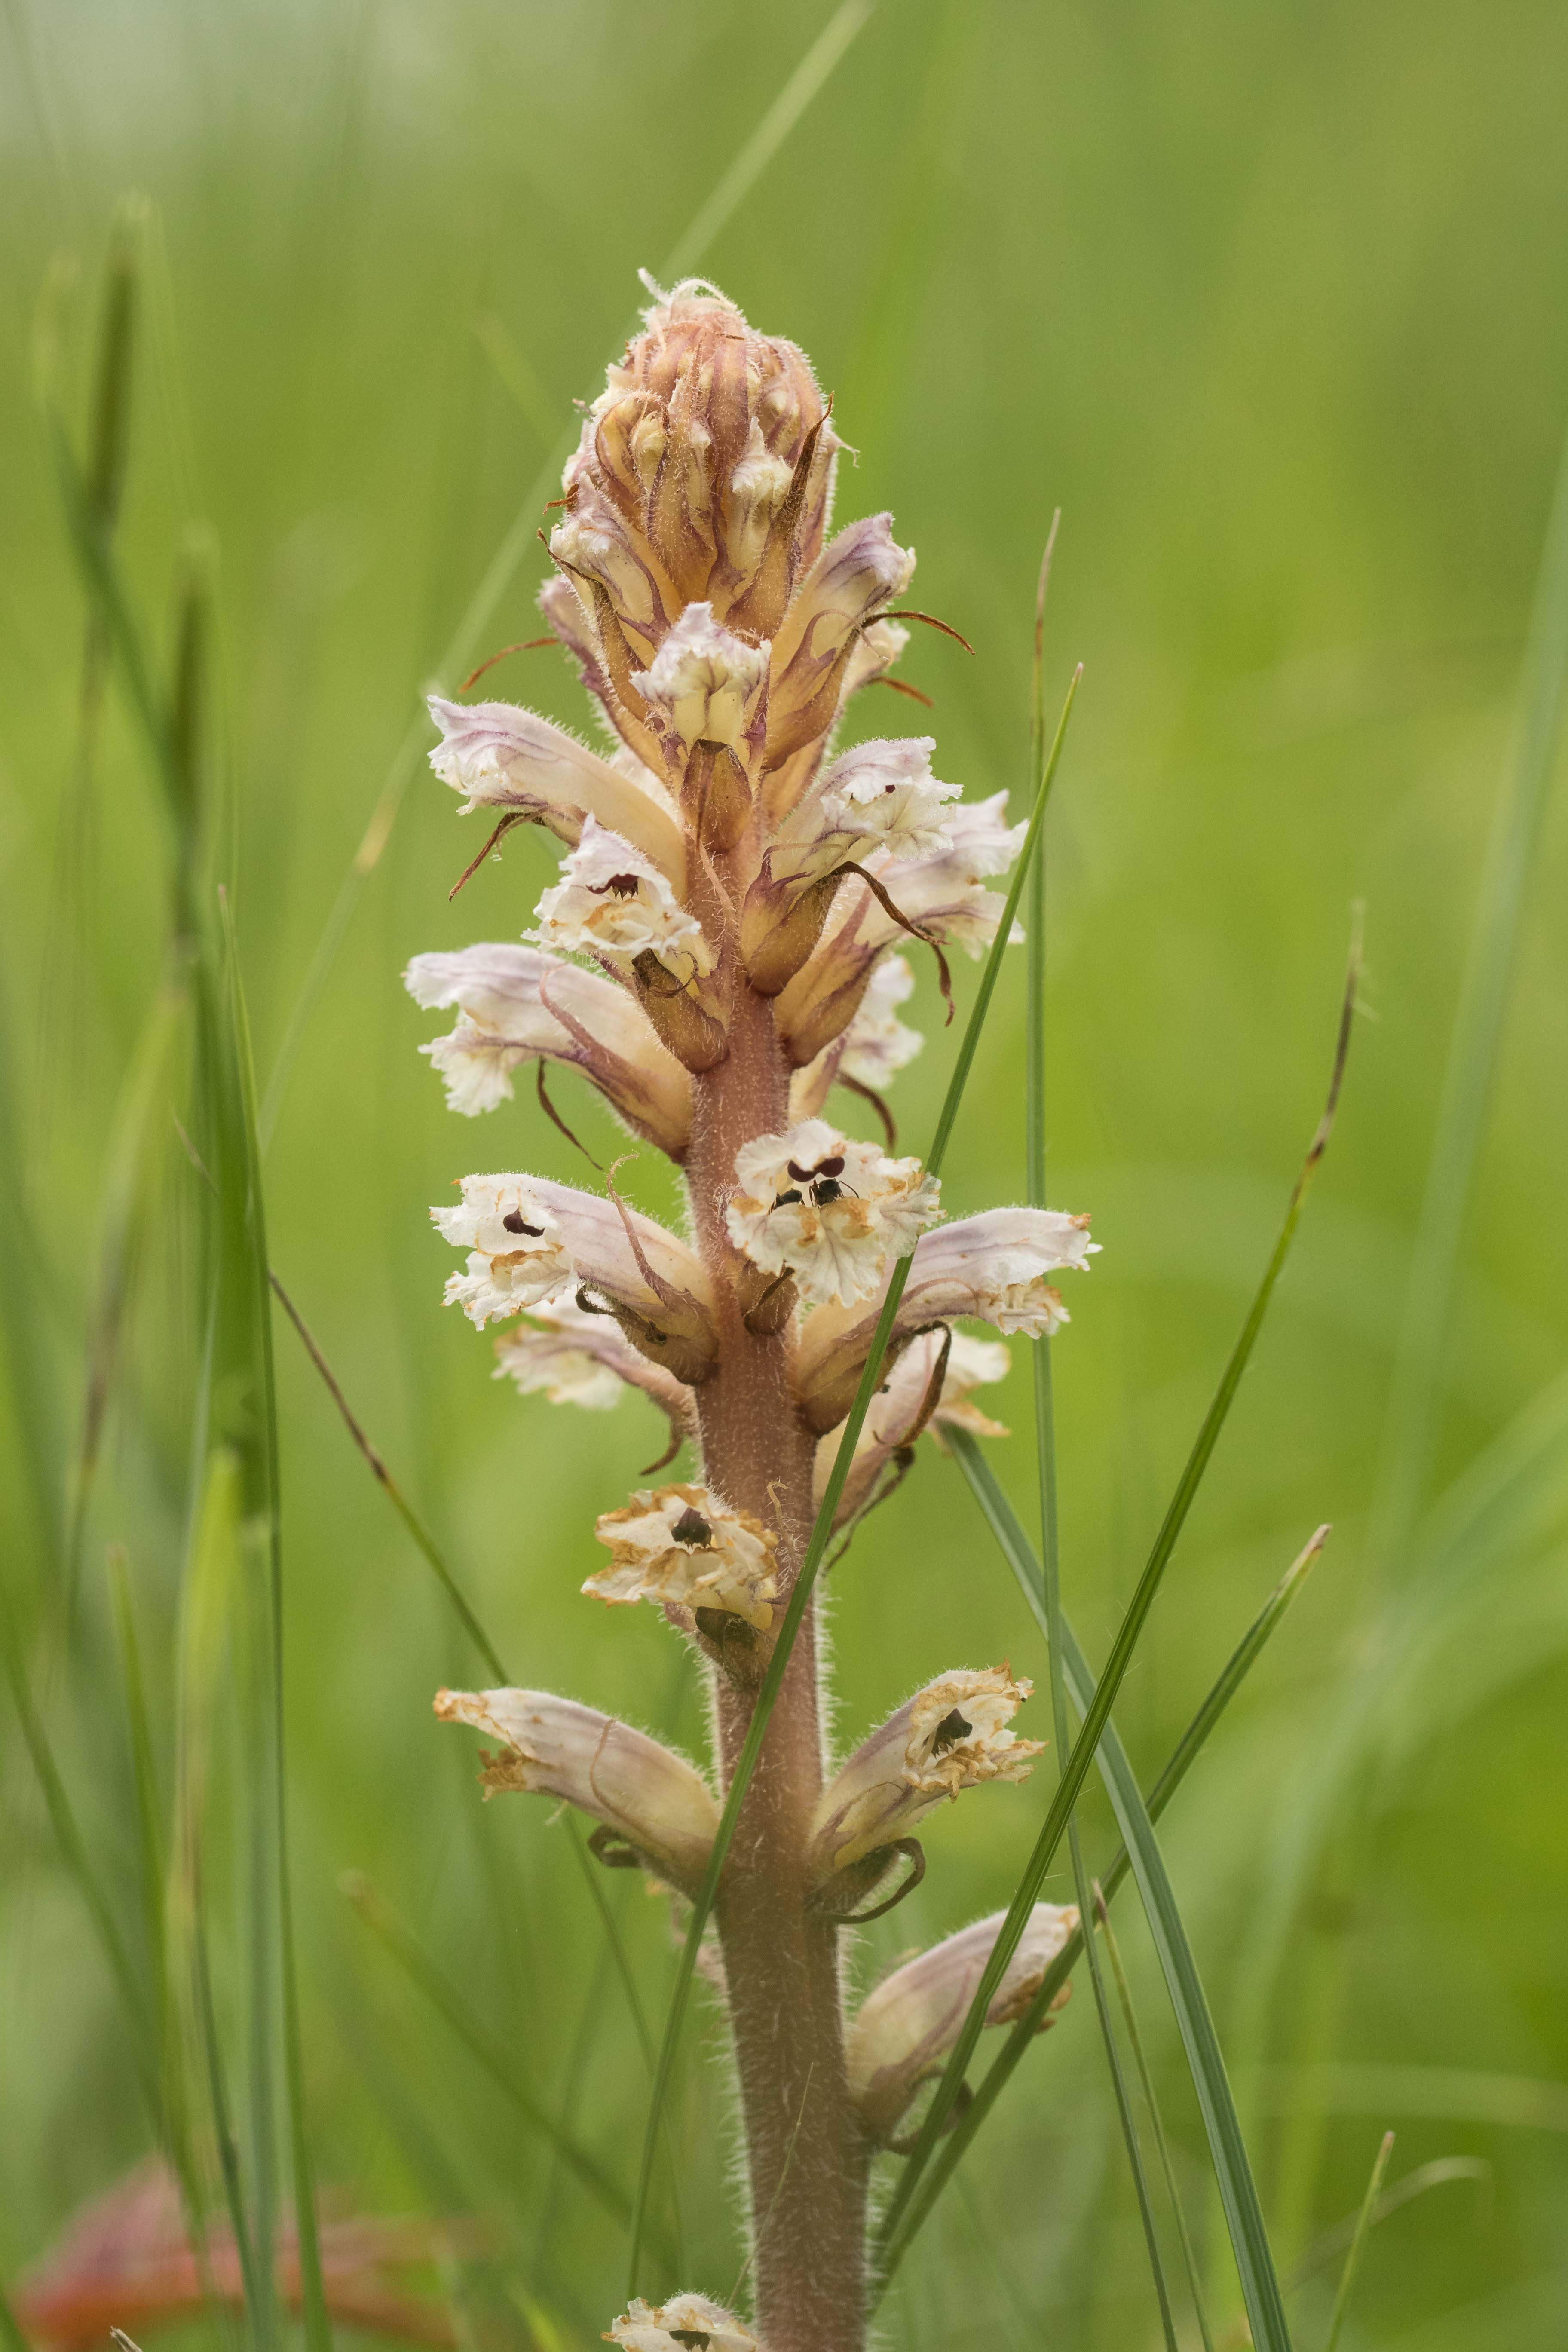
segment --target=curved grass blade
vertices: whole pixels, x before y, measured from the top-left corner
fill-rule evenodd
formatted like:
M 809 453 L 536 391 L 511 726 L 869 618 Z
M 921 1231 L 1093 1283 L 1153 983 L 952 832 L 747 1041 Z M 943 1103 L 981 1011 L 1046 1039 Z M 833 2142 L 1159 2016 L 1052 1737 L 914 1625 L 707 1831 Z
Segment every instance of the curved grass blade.
M 1364 2243 L 1376 2208 L 1383 2180 L 1394 2141 L 1394 2134 L 1391 2129 L 1384 2134 L 1375 2158 L 1345 2262 L 1332 2315 L 1325 2352 L 1336 2352 L 1344 2324 Z
M 629 2196 L 535 2099 L 516 2072 L 508 2053 L 426 1953 L 366 1875 L 354 1872 L 342 1881 L 342 1891 L 365 1924 L 535 2132 L 548 2144 L 613 2219 L 625 2224 L 632 2210 Z
M 788 1601 L 737 1762 L 680 1957 L 658 2057 L 645 2136 L 631 2240 L 628 2295 L 636 2295 L 644 2224 L 663 2108 L 687 2008 L 700 1945 L 711 1912 L 722 1868 L 784 1673 L 827 1546 L 861 1428 L 881 1374 L 882 1360 L 912 1261 L 907 1256 L 899 1261 L 888 1287 L 862 1376 L 844 1429 L 800 1571 Z M 939 1173 L 998 977 L 1002 959 L 1041 832 L 1082 667 L 1072 679 L 1041 778 L 1028 827 L 952 1072 L 926 1164 L 930 1174 Z
M 1065 1760 L 1056 1792 L 942 2075 L 884 2224 L 881 2243 L 890 2245 L 948 2120 L 983 2029 L 985 2013 L 1012 1957 L 1062 1837 L 1182 1529 L 1214 1452 L 1262 1325 L 1332 1127 L 1348 1052 L 1360 968 L 1359 922 L 1352 945 L 1327 1099 L 1294 1187 L 1273 1253 L 1121 1624 L 1072 1751 Z
M 226 1176 L 219 1206 L 225 1230 L 226 1288 L 234 1326 L 230 1343 L 244 1372 L 243 1429 L 237 1432 L 248 1504 L 265 1529 L 268 1604 L 265 1646 L 269 1703 L 270 1822 L 285 2084 L 305 2336 L 310 2352 L 331 2352 L 331 2331 L 324 2288 L 316 2210 L 314 2168 L 308 2131 L 288 1834 L 283 1664 L 283 1597 L 279 1488 L 279 1445 L 264 1202 L 256 1119 L 251 1045 L 232 917 L 226 893 L 220 890 L 227 1045 Z M 265 2250 L 272 2241 L 259 2214 L 257 2243 Z
M 844 0 L 664 261 L 660 277 L 672 281 L 694 269 L 795 127 L 872 13 L 873 0 Z M 263 1102 L 259 1129 L 264 1145 L 270 1140 L 297 1051 L 368 881 L 383 855 L 409 784 L 420 766 L 430 730 L 422 708 L 401 741 L 331 909 L 285 1029 Z M 575 426 L 557 443 L 533 481 L 435 668 L 437 679 L 467 672 L 484 631 L 535 540 L 538 514 L 575 441 Z
M 902 2221 L 883 2225 L 879 2276 L 885 2285 L 1031 2042 L 1055 1996 L 1076 1965 L 1082 1941 L 1076 1936 L 1048 1969 L 1030 2010 L 1009 2032 L 1008 2039 L 942 2148 L 921 2189 L 906 2200 Z M 1327 1528 L 1319 1529 L 1272 1592 L 1222 1671 L 1156 1781 L 1144 1807 L 1151 1826 L 1162 1814 L 1281 1619 L 1327 1538 Z M 1044 1633 L 1047 1618 L 1037 1564 L 1009 1502 L 973 1436 L 960 1429 L 949 1429 L 943 1436 L 966 1477 Z M 1085 1694 L 1092 1689 L 1092 1678 L 1064 1622 L 1062 1662 L 1069 1693 L 1075 1686 L 1075 1664 L 1081 1666 Z M 1125 1841 L 1101 1877 L 1102 1895 L 1110 1902 L 1132 1865 Z M 1109 1762 L 1123 1752 L 1113 1727 L 1109 1726 L 1100 1744 Z

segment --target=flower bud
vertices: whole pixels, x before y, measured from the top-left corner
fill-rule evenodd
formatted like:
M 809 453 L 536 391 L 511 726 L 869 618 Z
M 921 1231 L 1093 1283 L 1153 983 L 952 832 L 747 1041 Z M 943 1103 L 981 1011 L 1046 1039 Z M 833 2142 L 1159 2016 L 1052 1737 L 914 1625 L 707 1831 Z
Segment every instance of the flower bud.
M 595 1534 L 612 1552 L 611 1565 L 587 1579 L 583 1591 L 615 1603 L 649 1599 L 689 1611 L 733 1615 L 763 1633 L 770 1629 L 778 1591 L 774 1534 L 750 1515 L 733 1510 L 702 1486 L 676 1484 L 655 1491 L 639 1490 L 627 1506 L 599 1517 Z
M 655 716 L 655 724 L 666 745 L 667 763 L 679 772 L 691 748 L 701 740 L 749 752 L 762 688 L 767 676 L 770 649 L 766 642 L 754 646 L 717 624 L 710 603 L 689 605 L 664 638 L 649 668 L 635 674 L 634 683 Z
M 792 1272 L 801 1298 L 807 1301 L 853 1301 L 875 1288 L 889 1258 L 907 1254 L 939 1214 L 940 1182 L 925 1175 L 917 1159 L 894 1160 L 872 1146 L 852 1140 L 822 1119 L 809 1119 L 780 1135 L 764 1135 L 742 1147 L 735 1159 L 739 1186 L 725 1213 L 731 1240 L 766 1275 Z
M 943 1225 L 921 1238 L 895 1320 L 889 1347 L 896 1349 L 914 1331 L 938 1321 L 971 1318 L 986 1321 L 1004 1332 L 1047 1337 L 1069 1318 L 1058 1293 L 1044 1278 L 1048 1270 L 1085 1270 L 1099 1246 L 1089 1240 L 1089 1218 L 1050 1210 L 1004 1208 Z M 796 1391 L 806 1423 L 818 1435 L 835 1427 L 849 1409 L 874 1333 L 878 1309 L 874 1304 L 859 1310 L 827 1306 L 810 1318 L 801 1334 L 795 1370 Z
M 1017 1738 L 1007 1726 L 1034 1686 L 1004 1668 L 952 1672 L 922 1688 L 854 1752 L 826 1789 L 818 1801 L 811 1841 L 812 1873 L 818 1885 L 913 1830 L 936 1806 L 971 1786 L 993 1780 L 1017 1781 L 1026 1777 L 1044 1743 Z
M 444 739 L 429 754 L 431 767 L 444 782 L 467 795 L 460 814 L 484 804 L 542 824 L 569 845 L 579 842 L 585 819 L 592 815 L 655 862 L 679 895 L 685 887 L 685 840 L 673 810 L 650 775 L 646 783 L 622 773 L 553 724 L 515 706 L 495 701 L 468 706 L 431 698 L 429 707 Z
M 637 623 L 653 621 L 643 597 L 662 584 L 665 612 L 708 599 L 721 616 L 742 604 L 764 573 L 779 609 L 795 576 L 813 561 L 822 540 L 836 441 L 823 428 L 823 404 L 805 358 L 793 344 L 754 333 L 734 304 L 695 279 L 658 299 L 588 415 L 565 476 L 571 520 L 586 516 L 602 534 L 613 516 L 626 551 L 595 572 L 621 614 Z M 551 543 L 562 554 L 571 535 L 563 525 Z M 764 635 L 769 624 L 752 614 L 743 625 Z M 647 586 L 626 574 L 631 562 L 638 564 Z
M 844 697 L 847 667 L 860 631 L 907 588 L 914 572 L 914 553 L 899 547 L 892 538 L 890 515 L 884 513 L 851 525 L 830 543 L 803 583 L 773 635 L 764 768 L 771 773 L 767 803 L 776 818 L 789 811 L 810 776 L 796 764 L 796 755 L 825 739 L 835 722 Z
M 606 978 L 516 943 L 481 943 L 453 953 L 426 953 L 413 958 L 404 976 L 405 987 L 422 1007 L 458 1006 L 459 1020 L 452 1034 L 422 1047 L 446 1083 L 448 1106 L 467 1117 L 491 1109 L 512 1096 L 512 1071 L 527 1060 L 551 1058 L 574 1066 L 595 1084 L 627 1126 L 679 1161 L 691 1136 L 690 1077 L 662 1045 L 631 995 Z
M 654 2307 L 639 2297 L 632 2300 L 628 2311 L 618 2317 L 603 2339 L 624 2347 L 624 2352 L 763 2352 L 756 2339 L 732 2314 L 702 2294 L 682 2294 L 670 2298 L 664 2306 Z
M 1005 1916 L 1000 1911 L 955 1934 L 887 1976 L 868 1994 L 848 2033 L 846 2052 L 851 2094 L 868 2133 L 879 2142 L 888 2143 L 921 2082 L 939 2073 L 958 2037 Z M 1012 2024 L 1027 2011 L 1053 1962 L 1079 1924 L 1076 1907 L 1037 1904 L 986 2012 L 987 2025 Z M 1044 2023 L 1047 2026 L 1071 1992 L 1070 1982 L 1063 1984 Z
M 604 1822 L 660 1876 L 690 1896 L 701 1883 L 719 1816 L 713 1795 L 697 1769 L 651 1738 L 598 1711 L 546 1692 L 500 1688 L 478 1693 L 441 1690 L 433 1705 L 440 1720 L 463 1722 L 503 1743 L 501 1755 L 485 1759 L 481 1780 L 487 1795 L 510 1790 L 542 1793 L 572 1803 Z

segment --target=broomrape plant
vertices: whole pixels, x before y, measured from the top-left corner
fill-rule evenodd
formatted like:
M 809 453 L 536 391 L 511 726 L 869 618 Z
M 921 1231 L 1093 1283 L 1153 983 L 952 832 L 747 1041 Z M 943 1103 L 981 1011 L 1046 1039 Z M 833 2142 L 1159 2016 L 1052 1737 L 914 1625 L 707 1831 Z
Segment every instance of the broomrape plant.
M 857 1391 L 883 1337 L 879 1376 L 837 1496 L 833 1527 L 845 1531 L 909 1464 L 922 1432 L 992 1430 L 970 1392 L 1005 1373 L 1006 1348 L 953 1330 L 960 1320 L 1037 1339 L 1068 1319 L 1053 1277 L 1089 1267 L 1088 1218 L 1016 1206 L 943 1224 L 939 1179 L 897 1150 L 880 1090 L 922 1044 L 897 1014 L 913 982 L 901 943 L 979 955 L 995 940 L 1005 900 L 985 885 L 1015 865 L 1027 828 L 1006 823 L 1006 793 L 973 803 L 933 773 L 928 738 L 833 745 L 847 703 L 899 661 L 914 560 L 882 513 L 829 533 L 839 441 L 807 360 L 794 344 L 755 333 L 731 302 L 695 279 L 661 293 L 585 417 L 549 547 L 555 569 L 540 604 L 597 709 L 602 751 L 509 703 L 433 700 L 436 774 L 493 824 L 486 851 L 520 822 L 546 826 L 565 854 L 523 940 L 415 958 L 405 983 L 421 1006 L 456 1008 L 456 1026 L 426 1047 L 456 1111 L 472 1118 L 509 1099 L 520 1065 L 568 1062 L 595 1084 L 630 1132 L 682 1170 L 689 1213 L 679 1234 L 631 1208 L 610 1171 L 602 1195 L 514 1171 L 468 1175 L 434 1223 L 463 1256 L 445 1293 L 479 1329 L 499 1322 L 498 1372 L 556 1402 L 605 1408 L 629 1384 L 660 1407 L 700 1465 L 693 1480 L 642 1488 L 600 1515 L 594 1531 L 608 1556 L 582 1589 L 610 1604 L 651 1603 L 702 1661 L 712 1727 L 709 1771 L 578 1700 L 536 1690 L 441 1691 L 437 1714 L 485 1733 L 484 1791 L 538 1790 L 590 1814 L 601 1860 L 636 1864 L 700 1907 L 722 1812 L 756 1720 L 766 1726 L 712 1896 L 716 1945 L 701 1955 L 732 2033 L 749 2195 L 755 2317 L 746 2322 L 673 2280 L 658 2305 L 635 2296 L 609 2334 L 634 2352 L 710 2346 L 721 2352 L 853 2352 L 866 2331 L 869 2171 L 956 2045 L 1005 1918 L 984 1919 L 892 1972 L 854 2008 L 843 1967 L 844 1924 L 890 1906 L 925 1868 L 916 1831 L 933 1808 L 990 1780 L 1024 1779 L 1042 1745 L 1012 1728 L 1032 1685 L 1004 1664 L 949 1664 L 836 1766 L 826 1746 L 828 1662 L 812 1601 L 788 1619 Z M 1026 2017 L 1079 1914 L 1039 1903 L 1012 1948 L 986 2021 Z M 857 1139 L 834 1117 L 836 1087 L 871 1100 L 888 1148 Z

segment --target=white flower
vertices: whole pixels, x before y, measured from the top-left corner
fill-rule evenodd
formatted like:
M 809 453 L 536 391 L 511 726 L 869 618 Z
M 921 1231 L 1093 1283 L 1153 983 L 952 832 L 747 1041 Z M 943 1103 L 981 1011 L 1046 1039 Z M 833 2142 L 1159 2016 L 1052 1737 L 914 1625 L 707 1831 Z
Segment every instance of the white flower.
M 1043 1743 L 1017 1738 L 1007 1726 L 1034 1686 L 1004 1668 L 950 1673 L 921 1689 L 849 1758 L 818 1800 L 811 1851 L 815 1874 L 819 1883 L 910 1832 L 936 1807 L 968 1787 L 994 1780 L 1018 1781 L 1026 1777 Z
M 601 1712 L 552 1694 L 534 1690 L 500 1689 L 478 1693 L 442 1690 L 433 1703 L 438 1718 L 465 1723 L 501 1741 L 504 1754 L 486 1759 L 482 1780 L 487 1795 L 510 1790 L 543 1793 L 575 1804 L 605 1823 L 669 1882 L 691 1895 L 701 1882 L 718 1819 L 718 1806 L 706 1782 L 694 1767 L 651 1738 Z
M 595 1534 L 612 1552 L 611 1565 L 585 1580 L 582 1591 L 616 1603 L 649 1599 L 694 1610 L 710 1609 L 739 1616 L 761 1632 L 770 1629 L 777 1591 L 774 1534 L 749 1515 L 731 1509 L 704 1487 L 684 1484 L 635 1493 L 629 1505 L 599 1517 Z
M 689 604 L 663 639 L 649 668 L 633 673 L 633 683 L 686 746 L 703 740 L 737 747 L 768 667 L 770 646 L 750 644 L 715 623 L 710 603 Z
M 984 1320 L 1005 1333 L 1048 1337 L 1069 1318 L 1058 1296 L 1044 1278 L 1050 1271 L 1089 1271 L 1089 1258 L 1100 1249 L 1089 1238 L 1089 1216 L 1022 1207 L 996 1209 L 942 1227 L 917 1255 L 900 1309 L 900 1324 L 960 1316 Z
M 691 1106 L 690 1076 L 660 1043 L 632 993 L 607 978 L 519 943 L 481 943 L 457 952 L 416 955 L 405 973 L 405 986 L 423 1007 L 458 1005 L 460 1018 L 452 1033 L 421 1048 L 445 1080 L 450 1108 L 471 1117 L 512 1097 L 512 1073 L 521 1062 L 545 1056 L 575 1066 L 596 1086 L 627 1124 L 679 1160 L 689 1141 Z
M 623 973 L 644 950 L 651 950 L 663 964 L 684 974 L 707 971 L 711 961 L 699 921 L 679 905 L 662 872 L 626 840 L 588 817 L 578 845 L 562 863 L 562 879 L 544 892 L 536 909 L 540 929 L 535 935 L 543 944 L 562 951 L 595 955 Z
M 646 783 L 622 774 L 557 726 L 530 711 L 501 702 L 464 705 L 432 697 L 428 706 L 444 739 L 429 754 L 431 766 L 440 780 L 467 795 L 461 814 L 484 804 L 542 823 L 570 845 L 577 842 L 585 818 L 591 816 L 616 831 L 658 865 L 678 891 L 685 887 L 684 835 L 669 801 L 650 776 Z
M 854 1141 L 819 1118 L 801 1122 L 783 1135 L 764 1135 L 740 1148 L 735 1160 L 739 1187 L 726 1210 L 729 1236 L 764 1273 L 792 1272 L 802 1297 L 809 1301 L 853 1301 L 875 1288 L 889 1257 L 906 1254 L 939 1214 L 940 1186 L 913 1157 L 896 1160 L 871 1145 Z
M 836 1526 L 845 1524 L 867 1504 L 887 1467 L 926 1430 L 942 1451 L 942 1427 L 962 1427 L 976 1436 L 1003 1437 L 1010 1433 L 969 1401 L 972 1389 L 1005 1379 L 1010 1368 L 1008 1349 L 1001 1341 L 987 1342 L 940 1327 L 917 1334 L 903 1349 L 871 1400 L 836 1515 Z M 818 1441 L 814 1465 L 814 1493 L 819 1503 L 832 1474 L 840 1444 L 838 1433 L 831 1431 Z M 929 1402 L 931 1383 L 941 1367 L 941 1389 L 933 1405 Z
M 458 1303 L 476 1328 L 511 1316 L 561 1290 L 573 1278 L 573 1263 L 563 1245 L 559 1220 L 541 1202 L 530 1180 L 517 1175 L 474 1175 L 462 1179 L 460 1206 L 431 1208 L 430 1217 L 447 1240 L 469 1250 L 466 1274 L 450 1276 L 444 1293 L 447 1304 Z
M 620 1402 L 623 1379 L 597 1355 L 578 1344 L 574 1324 L 564 1328 L 537 1320 L 519 1326 L 498 1338 L 496 1379 L 510 1379 L 522 1395 L 542 1392 L 551 1403 L 575 1405 L 588 1411 L 608 1411 Z M 569 1307 L 557 1310 L 547 1306 L 542 1312 L 552 1317 L 557 1312 L 575 1316 L 582 1311 Z M 592 1323 L 595 1318 L 584 1315 L 583 1321 Z M 636 1354 L 621 1341 L 628 1355 Z
M 926 859 L 942 854 L 950 846 L 949 803 L 956 801 L 961 787 L 935 780 L 931 769 L 933 739 L 877 740 L 858 745 L 833 762 L 779 832 L 772 866 L 778 877 L 797 882 L 817 878 L 849 859 L 867 860 L 879 852 L 899 859 Z
M 851 2095 L 868 2130 L 877 2140 L 888 2141 L 921 2083 L 938 2073 L 954 2045 L 1006 1915 L 998 1912 L 952 1936 L 885 1977 L 867 1996 L 848 2032 L 846 2053 Z M 1079 1923 L 1076 1907 L 1036 1905 L 986 2012 L 986 2025 L 1013 2024 L 1032 2006 L 1052 1962 L 1060 1955 Z M 1043 2023 L 1048 2025 L 1070 1993 L 1070 1982 L 1065 1982 Z
M 886 956 L 877 964 L 857 1013 L 845 1034 L 838 1072 L 879 1091 L 923 1049 L 923 1034 L 898 1019 L 894 1007 L 907 1001 L 914 988 L 914 975 L 905 956 Z
M 653 2307 L 641 2298 L 633 2299 L 627 2311 L 616 2319 L 604 2340 L 622 2346 L 625 2352 L 761 2352 L 756 2339 L 734 2315 L 704 2295 L 685 2293 L 670 2298 L 664 2306 Z

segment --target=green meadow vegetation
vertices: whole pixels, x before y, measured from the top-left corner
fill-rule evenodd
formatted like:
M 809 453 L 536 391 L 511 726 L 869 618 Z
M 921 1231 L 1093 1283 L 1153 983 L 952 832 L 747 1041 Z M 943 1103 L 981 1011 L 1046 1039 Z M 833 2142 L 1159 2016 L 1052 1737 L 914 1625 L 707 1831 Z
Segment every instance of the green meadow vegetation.
M 909 1013 L 928 1038 L 892 1093 L 902 1150 L 929 1152 L 967 1038 L 975 1044 L 941 1173 L 952 1213 L 1038 1196 L 1092 1213 L 1093 1278 L 1068 1286 L 1071 1324 L 1032 1381 L 1030 1342 L 984 1400 L 1010 1435 L 923 1456 L 825 1575 L 846 1743 L 954 1664 L 1009 1659 L 1051 1750 L 1033 1777 L 948 1811 L 925 1832 L 938 1871 L 856 1946 L 861 1976 L 1005 1906 L 1034 1855 L 1058 1903 L 1106 1887 L 1104 1932 L 1048 2039 L 982 2040 L 972 2105 L 884 2171 L 885 2340 L 1485 2352 L 1556 2340 L 1568 2307 L 1568 848 L 1559 770 L 1568 671 L 1568 156 L 1560 137 L 1568 24 L 1529 0 L 1493 10 L 826 0 L 10 0 L 0 17 L 0 2332 L 47 2340 L 27 2297 L 70 2215 L 159 2153 L 189 2203 L 238 2221 L 243 2307 L 185 2310 L 186 2339 L 311 2351 L 369 2325 L 342 2297 L 346 2217 L 405 2217 L 409 2284 L 452 2317 L 436 2341 L 584 2352 L 624 2305 L 635 2208 L 659 2289 L 743 2301 L 731 2092 L 719 2020 L 700 1985 L 665 2048 L 684 1929 L 635 1874 L 605 1874 L 545 1803 L 479 1802 L 472 1745 L 436 1722 L 442 1685 L 542 1683 L 699 1749 L 698 1677 L 652 1610 L 612 1615 L 581 1598 L 594 1520 L 664 1449 L 652 1412 L 571 1412 L 491 1380 L 427 1207 L 467 1171 L 597 1182 L 520 1073 L 516 1102 L 459 1123 L 418 1049 L 437 1025 L 399 975 L 411 954 L 516 936 L 530 921 L 554 846 L 530 827 L 447 897 L 479 841 L 427 769 L 424 693 L 539 632 L 537 541 L 591 396 L 638 310 L 637 270 L 710 273 L 759 328 L 798 341 L 835 396 L 839 515 L 893 510 L 920 602 L 971 641 L 921 631 L 900 668 L 931 716 L 882 696 L 856 731 L 930 728 L 940 773 L 1023 814 L 1078 664 L 1040 864 L 1020 876 L 1029 948 L 970 965 L 946 1027 L 929 957 Z M 510 652 L 486 681 L 581 729 L 567 665 L 548 650 Z M 1337 1117 L 1285 1261 L 1276 1252 L 1347 1038 Z M 554 1101 L 601 1162 L 625 1138 L 574 1076 Z M 678 1214 L 670 1171 L 649 1152 L 620 1171 L 629 1195 Z M 1031 685 L 1037 573 L 1059 508 L 1037 709 Z M 307 2224 L 276 2285 L 255 2249 Z

